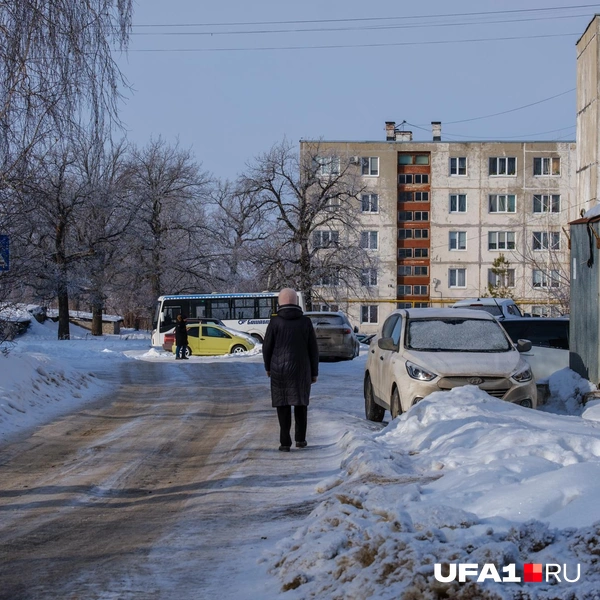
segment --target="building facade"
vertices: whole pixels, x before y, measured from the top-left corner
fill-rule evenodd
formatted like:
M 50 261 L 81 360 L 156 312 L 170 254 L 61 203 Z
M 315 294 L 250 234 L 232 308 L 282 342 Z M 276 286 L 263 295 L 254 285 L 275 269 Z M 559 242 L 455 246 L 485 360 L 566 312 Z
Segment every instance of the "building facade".
M 320 287 L 321 308 L 340 308 L 365 332 L 374 331 L 396 307 L 448 306 L 459 299 L 489 295 L 503 289 L 528 313 L 543 315 L 564 312 L 569 294 L 568 222 L 578 216 L 575 198 L 576 147 L 574 142 L 465 142 L 441 141 L 441 123 L 432 123 L 432 141 L 413 141 L 411 131 L 398 131 L 394 122 L 386 122 L 386 141 L 376 142 L 318 142 L 324 153 L 336 156 L 362 179 L 359 218 L 365 233 L 366 251 L 376 258 L 376 271 L 346 294 Z M 301 154 L 312 143 L 301 141 Z

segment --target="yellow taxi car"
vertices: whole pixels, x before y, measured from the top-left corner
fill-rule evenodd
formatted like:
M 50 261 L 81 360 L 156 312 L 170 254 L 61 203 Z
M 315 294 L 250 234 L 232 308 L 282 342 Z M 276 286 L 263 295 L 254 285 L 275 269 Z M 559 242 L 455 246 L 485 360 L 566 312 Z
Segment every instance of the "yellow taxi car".
M 234 334 L 232 331 L 216 325 L 210 324 L 191 324 L 187 326 L 188 340 L 188 345 L 186 349 L 186 357 L 193 355 L 199 356 L 214 355 L 234 354 L 246 352 L 253 349 L 255 344 L 246 336 L 242 337 Z M 176 349 L 175 343 L 172 347 L 172 352 L 175 353 Z

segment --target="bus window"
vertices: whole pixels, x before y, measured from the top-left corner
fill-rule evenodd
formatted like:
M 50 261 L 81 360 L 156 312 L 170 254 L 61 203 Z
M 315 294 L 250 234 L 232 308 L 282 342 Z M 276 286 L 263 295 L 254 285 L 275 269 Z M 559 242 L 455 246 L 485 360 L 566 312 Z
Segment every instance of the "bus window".
M 229 304 L 229 300 L 211 299 L 210 302 L 211 306 L 211 310 L 210 317 L 217 318 L 222 320 L 226 320 L 231 319 Z
M 258 312 L 257 319 L 270 319 L 272 315 L 276 312 L 276 298 L 258 298 Z
M 232 300 L 233 310 L 233 318 L 238 319 L 255 319 L 255 298 L 235 298 Z
M 160 331 L 163 332 L 167 331 L 173 328 L 175 325 L 176 318 L 178 314 L 183 314 L 181 305 L 164 305 L 163 307 Z
M 190 302 L 190 317 L 195 318 L 202 318 L 207 317 L 206 300 L 202 299 L 192 299 Z

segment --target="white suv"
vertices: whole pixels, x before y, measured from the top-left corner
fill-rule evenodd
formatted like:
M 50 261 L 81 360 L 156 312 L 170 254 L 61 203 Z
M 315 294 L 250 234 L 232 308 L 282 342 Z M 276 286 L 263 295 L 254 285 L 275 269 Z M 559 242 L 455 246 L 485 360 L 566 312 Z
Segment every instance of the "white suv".
M 492 396 L 527 407 L 535 408 L 537 404 L 537 391 L 530 367 L 519 355 L 531 349 L 529 340 L 519 340 L 515 346 L 497 320 L 487 312 L 447 308 L 443 309 L 397 309 L 386 319 L 378 336 L 370 345 L 364 379 L 365 414 L 368 420 L 382 421 L 386 408 L 394 419 L 424 397 L 436 391 L 445 391 L 465 385 L 475 385 Z

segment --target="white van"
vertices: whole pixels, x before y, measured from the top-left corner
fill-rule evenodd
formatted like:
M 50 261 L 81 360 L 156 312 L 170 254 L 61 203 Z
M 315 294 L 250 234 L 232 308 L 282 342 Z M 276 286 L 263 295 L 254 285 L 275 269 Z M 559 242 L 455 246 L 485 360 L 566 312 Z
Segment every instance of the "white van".
M 523 314 L 515 302 L 509 298 L 495 298 L 487 297 L 485 298 L 476 298 L 460 300 L 453 304 L 451 308 L 465 308 L 485 311 L 491 314 L 498 319 L 504 319 L 523 318 Z

